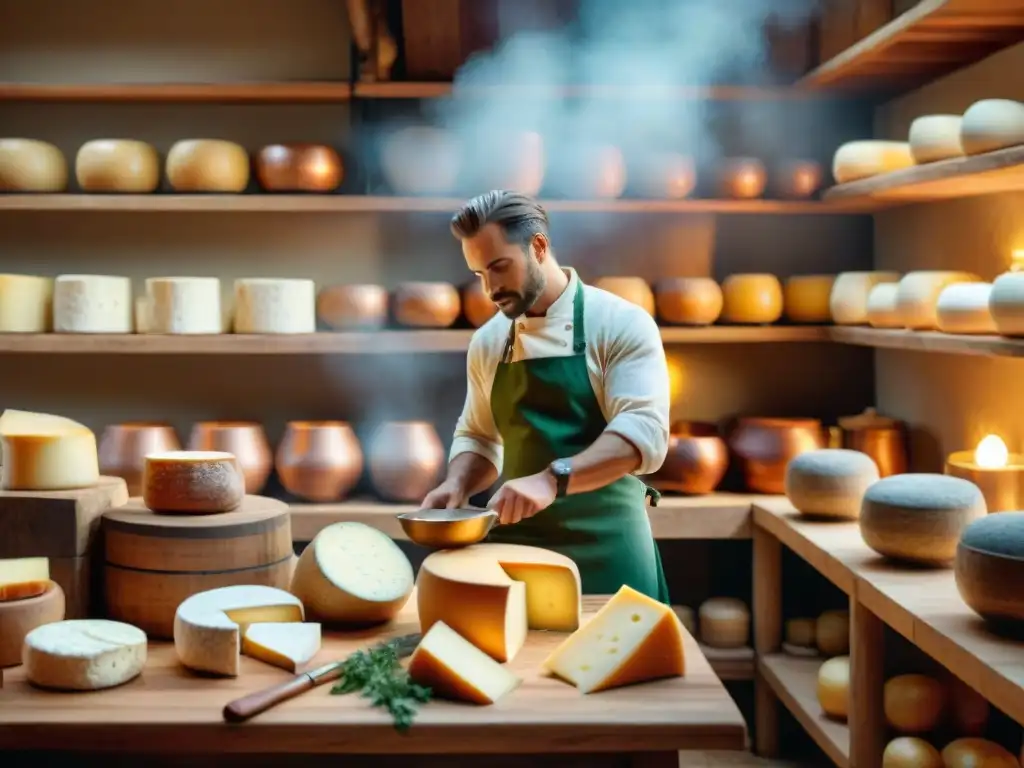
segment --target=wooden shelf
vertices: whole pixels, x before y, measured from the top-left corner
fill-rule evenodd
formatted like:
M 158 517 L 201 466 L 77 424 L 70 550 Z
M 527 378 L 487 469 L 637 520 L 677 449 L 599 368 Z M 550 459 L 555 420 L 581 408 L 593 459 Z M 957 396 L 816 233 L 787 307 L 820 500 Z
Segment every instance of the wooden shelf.
M 984 58 L 1001 49 L 1024 39 L 1024 8 L 1013 0 L 922 0 L 918 4 L 803 77 L 796 85 L 802 87 L 860 92 L 874 91 L 890 93 L 905 91 Z
M 42 102 L 173 103 L 328 103 L 348 101 L 352 95 L 352 89 L 348 82 L 249 82 L 227 83 L 124 83 L 70 84 L 14 83 L 0 83 L 0 101 Z
M 822 663 L 822 659 L 804 659 L 781 654 L 772 654 L 759 658 L 758 669 L 776 695 L 811 737 L 833 762 L 841 768 L 850 768 L 850 732 L 846 723 L 826 718 L 817 699 L 817 673 Z
M 1024 340 L 985 335 L 958 335 L 927 331 L 894 330 L 847 326 L 827 328 L 827 334 L 833 341 L 845 344 L 890 349 L 987 356 L 1024 357 Z

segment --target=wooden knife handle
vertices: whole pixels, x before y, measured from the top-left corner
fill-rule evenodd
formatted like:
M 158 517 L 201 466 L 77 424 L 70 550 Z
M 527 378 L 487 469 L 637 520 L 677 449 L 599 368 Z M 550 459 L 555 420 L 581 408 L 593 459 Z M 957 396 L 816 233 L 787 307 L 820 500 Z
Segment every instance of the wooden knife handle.
M 308 675 L 302 674 L 284 683 L 252 693 L 228 703 L 223 710 L 223 718 L 229 722 L 242 722 L 280 703 L 288 700 L 314 687 L 314 682 Z

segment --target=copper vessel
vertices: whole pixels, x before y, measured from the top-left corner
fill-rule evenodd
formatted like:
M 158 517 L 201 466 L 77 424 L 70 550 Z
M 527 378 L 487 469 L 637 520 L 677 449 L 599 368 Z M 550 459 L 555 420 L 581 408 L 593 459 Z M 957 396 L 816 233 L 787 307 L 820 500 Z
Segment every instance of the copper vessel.
M 388 311 L 388 292 L 383 286 L 370 284 L 333 285 L 322 289 L 317 298 L 316 312 L 320 321 L 334 330 L 364 329 L 375 329 L 383 327 L 387 323 Z
M 417 421 L 384 422 L 374 432 L 369 443 L 367 464 L 371 481 L 378 494 L 388 501 L 419 503 L 427 493 L 438 484 L 445 461 L 444 448 L 435 429 L 429 422 Z
M 105 475 L 123 478 L 127 484 L 129 496 L 139 496 L 142 492 L 142 480 L 146 454 L 150 453 L 180 450 L 180 441 L 173 427 L 169 424 L 162 422 L 149 422 L 142 421 L 108 425 L 103 431 L 98 444 L 98 456 L 100 472 Z
M 316 502 L 329 502 L 339 500 L 351 491 L 363 471 L 364 461 L 360 444 L 351 426 L 343 421 L 292 421 L 287 424 L 284 436 L 276 451 L 276 471 L 285 489 L 292 494 L 306 500 Z
M 461 293 L 462 310 L 469 323 L 475 327 L 480 327 L 498 312 L 498 308 L 484 290 L 480 280 L 474 280 L 463 287 Z
M 805 199 L 814 195 L 818 190 L 822 182 L 823 174 L 821 165 L 815 161 L 798 159 L 784 161 L 779 164 L 774 175 L 773 186 L 779 197 L 791 199 Z
M 660 491 L 670 491 L 698 495 L 711 493 L 718 487 L 728 467 L 729 455 L 725 440 L 720 436 L 716 425 L 703 422 L 683 422 L 675 422 L 671 427 L 667 455 L 660 469 L 649 477 L 650 484 Z
M 203 421 L 194 424 L 188 441 L 188 450 L 225 451 L 235 455 L 245 478 L 245 494 L 257 494 L 264 488 L 272 467 L 273 457 L 263 427 L 259 423 L 242 421 Z
M 339 188 L 344 176 L 343 162 L 337 152 L 329 146 L 313 144 L 273 144 L 261 148 L 255 158 L 255 170 L 260 185 L 266 192 L 330 192 Z
M 741 418 L 728 437 L 729 448 L 739 459 L 747 487 L 751 492 L 769 494 L 783 494 L 786 465 L 791 459 L 805 452 L 822 448 L 826 446 L 825 433 L 818 419 L 766 418 Z
M 722 161 L 719 173 L 719 180 L 720 192 L 724 197 L 738 199 L 747 199 L 758 198 L 763 195 L 767 181 L 767 174 L 764 164 L 756 158 L 744 158 L 728 158 Z
M 412 327 L 448 328 L 458 319 L 461 310 L 460 292 L 450 284 L 442 282 L 408 282 L 399 285 L 394 292 L 393 301 L 393 312 L 395 319 L 400 325 Z
M 877 465 L 880 478 L 907 472 L 909 463 L 908 448 L 909 441 L 905 422 L 878 415 L 874 408 L 868 408 L 862 414 L 839 418 L 837 427 L 829 429 L 830 446 L 836 448 L 845 448 L 862 452 L 871 457 Z

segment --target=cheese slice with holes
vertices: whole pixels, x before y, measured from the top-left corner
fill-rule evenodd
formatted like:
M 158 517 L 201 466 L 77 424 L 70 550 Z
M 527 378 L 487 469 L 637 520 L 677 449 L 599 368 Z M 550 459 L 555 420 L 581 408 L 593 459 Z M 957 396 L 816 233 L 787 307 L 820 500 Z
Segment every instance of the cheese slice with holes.
M 429 686 L 436 696 L 483 705 L 493 704 L 518 686 L 522 680 L 442 622 L 436 622 L 424 636 L 410 659 L 408 670 L 412 680 L 422 685 Z
M 293 673 L 308 663 L 319 652 L 321 645 L 321 624 L 315 623 L 279 622 L 281 623 L 255 623 L 248 626 L 242 639 L 242 654 L 285 669 Z
M 47 557 L 34 557 L 30 558 L 0 559 L 0 602 L 5 602 L 24 599 L 41 595 L 46 591 L 49 585 L 49 562 Z
M 147 636 L 141 629 L 121 622 L 88 619 L 84 620 L 66 620 L 42 625 L 29 632 L 24 639 L 22 660 L 26 677 L 32 683 L 41 687 L 63 690 L 96 690 L 113 687 L 129 681 L 141 673 L 147 658 Z
M 241 639 L 249 624 L 262 623 L 301 622 L 304 617 L 303 605 L 297 597 L 280 589 L 258 585 L 237 585 L 205 591 L 191 596 L 178 605 L 174 620 L 173 635 L 176 652 L 183 665 L 194 670 L 227 676 L 238 676 Z
M 89 487 L 95 485 L 99 479 L 97 444 L 94 433 L 82 424 L 60 416 L 7 409 L 0 418 L 0 463 L 0 489 L 20 491 L 50 491 Z
M 685 675 L 684 630 L 674 611 L 668 606 L 624 585 L 591 619 L 562 643 L 542 664 L 546 670 L 575 685 L 582 694 L 657 679 Z

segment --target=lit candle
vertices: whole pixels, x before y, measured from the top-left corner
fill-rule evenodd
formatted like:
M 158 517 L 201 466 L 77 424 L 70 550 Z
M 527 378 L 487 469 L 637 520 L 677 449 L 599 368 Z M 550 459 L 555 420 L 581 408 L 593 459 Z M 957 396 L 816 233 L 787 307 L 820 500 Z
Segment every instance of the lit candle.
M 1021 509 L 1024 498 L 1024 455 L 1009 453 L 1006 444 L 998 435 L 990 434 L 983 438 L 974 450 L 954 452 L 947 457 L 945 474 L 968 480 L 976 484 L 982 492 L 989 512 L 1015 511 Z

